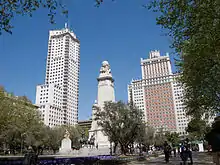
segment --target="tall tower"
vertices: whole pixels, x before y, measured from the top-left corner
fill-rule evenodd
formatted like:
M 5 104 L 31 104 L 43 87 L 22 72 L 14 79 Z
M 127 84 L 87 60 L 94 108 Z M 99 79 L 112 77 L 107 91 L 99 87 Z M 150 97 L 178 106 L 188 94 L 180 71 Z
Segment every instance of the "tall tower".
M 67 24 L 65 24 L 65 28 L 58 30 L 52 30 L 49 32 L 48 51 L 46 69 L 45 84 L 37 86 L 36 99 L 36 105 L 38 105 L 41 112 L 41 116 L 45 124 L 49 126 L 53 126 L 65 124 L 70 125 L 77 123 L 78 119 L 78 108 L 79 86 L 79 80 L 80 58 L 80 43 L 73 31 L 68 28 Z
M 128 86 L 128 101 L 134 103 L 139 109 L 143 111 L 145 115 L 145 119 L 146 123 L 157 130 L 161 129 L 168 131 L 175 131 L 183 135 L 187 134 L 185 130 L 187 126 L 189 120 L 186 115 L 184 108 L 183 99 L 184 88 L 178 79 L 182 74 L 173 74 L 172 72 L 170 59 L 168 54 L 161 56 L 159 50 L 149 52 L 149 59 L 141 59 L 141 63 L 142 79 L 138 80 L 133 80 Z
M 172 73 L 170 60 L 168 55 L 164 56 L 161 56 L 159 51 L 150 51 L 148 59 L 141 59 L 142 80 L 132 81 L 128 87 L 129 99 L 136 104 L 136 106 L 144 111 L 145 117 L 145 121 L 152 127 L 158 130 L 161 128 L 168 131 L 176 131 L 176 117 L 174 101 L 173 94 L 172 77 Z
M 177 129 L 176 121 L 175 104 L 173 94 L 172 75 L 171 64 L 170 59 L 168 55 L 164 56 L 161 56 L 159 51 L 151 51 L 149 54 L 149 58 L 147 59 L 141 59 L 142 77 L 142 79 L 144 79 L 146 83 L 144 87 L 145 100 L 146 112 L 147 123 L 153 127 L 157 129 L 163 128 L 163 130 L 172 131 L 176 131 Z
M 108 140 L 108 137 L 103 134 L 102 129 L 101 127 L 97 125 L 97 121 L 94 120 L 95 116 L 94 115 L 96 111 L 96 107 L 102 108 L 100 109 L 103 110 L 104 104 L 105 102 L 110 101 L 114 102 L 115 100 L 114 83 L 114 79 L 113 79 L 109 63 L 107 61 L 103 61 L 102 64 L 102 68 L 101 66 L 99 77 L 97 78 L 98 82 L 98 93 L 97 100 L 93 106 L 93 119 L 91 128 L 89 132 L 89 137 L 94 136 L 95 138 L 95 143 L 98 144 L 99 148 L 104 148 L 102 147 L 109 149 L 109 146 L 110 144 Z M 109 152 L 108 153 L 109 155 Z

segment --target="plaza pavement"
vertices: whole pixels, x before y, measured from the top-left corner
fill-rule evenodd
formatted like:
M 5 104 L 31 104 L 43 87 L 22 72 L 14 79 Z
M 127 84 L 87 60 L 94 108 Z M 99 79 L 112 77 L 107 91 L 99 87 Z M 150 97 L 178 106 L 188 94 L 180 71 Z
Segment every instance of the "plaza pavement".
M 194 164 L 192 165 L 214 165 L 213 160 L 212 162 L 212 158 L 210 154 L 206 152 L 202 153 L 197 152 L 193 152 L 193 160 Z M 165 162 L 164 160 L 164 156 L 162 155 L 156 158 L 149 158 L 149 160 L 143 161 L 137 162 L 139 161 L 134 161 L 129 163 L 129 165 L 147 165 L 145 164 L 153 165 L 159 165 L 166 164 Z M 178 154 L 177 153 L 177 157 L 172 157 L 171 156 L 170 161 L 171 162 L 167 163 L 167 165 L 180 165 L 181 160 Z

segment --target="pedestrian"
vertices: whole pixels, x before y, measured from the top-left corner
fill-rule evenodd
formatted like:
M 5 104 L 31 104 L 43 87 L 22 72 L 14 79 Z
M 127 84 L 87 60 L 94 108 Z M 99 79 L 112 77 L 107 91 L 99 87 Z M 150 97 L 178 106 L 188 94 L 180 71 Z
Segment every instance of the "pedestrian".
M 38 156 L 36 152 L 36 150 L 35 150 L 30 146 L 28 147 L 28 151 L 25 155 L 24 158 L 23 165 L 37 165 Z
M 190 148 L 189 139 L 188 138 L 182 143 L 180 156 L 182 160 L 184 165 L 185 165 L 189 157 L 190 161 L 190 164 L 193 165 L 192 152 Z
M 180 156 L 180 147 L 178 145 L 178 153 Z
M 176 157 L 176 147 L 174 145 L 173 149 L 174 157 Z
M 189 142 L 189 140 L 187 137 L 185 143 L 186 146 L 186 150 L 188 154 L 188 156 L 190 160 L 190 164 L 192 165 L 193 164 L 192 153 Z
M 166 142 L 168 141 L 165 141 L 164 144 L 164 148 L 165 160 L 167 164 L 169 161 L 171 149 L 170 145 Z

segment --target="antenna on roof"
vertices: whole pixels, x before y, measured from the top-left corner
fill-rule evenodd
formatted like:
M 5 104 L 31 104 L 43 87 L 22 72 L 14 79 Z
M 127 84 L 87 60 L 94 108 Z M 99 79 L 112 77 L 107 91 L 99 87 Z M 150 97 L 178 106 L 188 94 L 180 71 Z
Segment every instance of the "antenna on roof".
M 65 24 L 65 29 L 69 28 L 68 27 L 68 24 L 66 22 Z

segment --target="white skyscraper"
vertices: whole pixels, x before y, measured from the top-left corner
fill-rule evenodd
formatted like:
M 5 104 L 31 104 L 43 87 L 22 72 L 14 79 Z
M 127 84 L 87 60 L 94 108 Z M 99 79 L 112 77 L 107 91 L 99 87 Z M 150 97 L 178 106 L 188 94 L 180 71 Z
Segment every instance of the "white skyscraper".
M 37 86 L 36 93 L 36 105 L 39 106 L 39 111 L 40 109 L 42 119 L 46 125 L 50 126 L 50 127 L 64 124 L 71 125 L 77 123 L 78 119 L 78 107 L 79 85 L 79 80 L 80 58 L 80 43 L 76 36 L 67 26 L 65 23 L 65 28 L 58 30 L 52 30 L 49 32 L 48 51 L 46 69 L 45 84 Z

